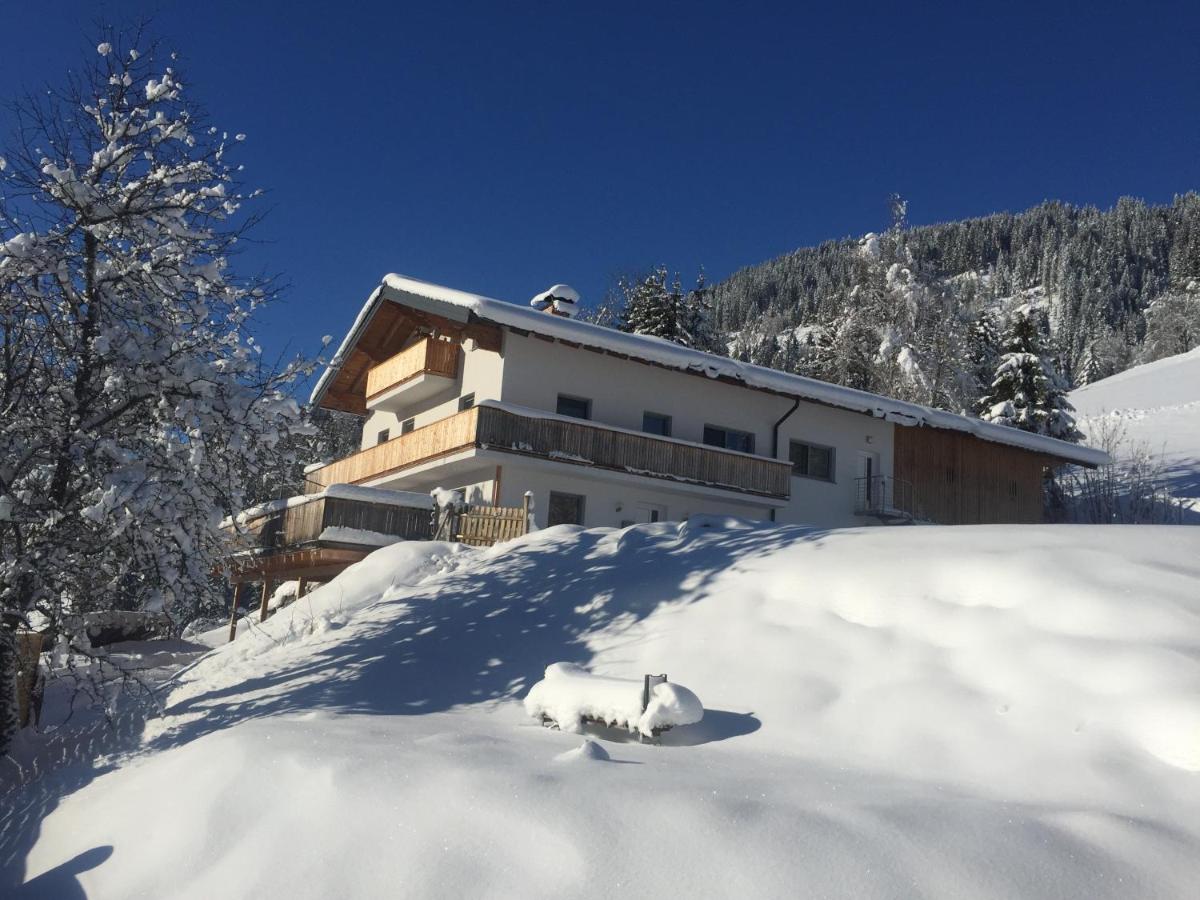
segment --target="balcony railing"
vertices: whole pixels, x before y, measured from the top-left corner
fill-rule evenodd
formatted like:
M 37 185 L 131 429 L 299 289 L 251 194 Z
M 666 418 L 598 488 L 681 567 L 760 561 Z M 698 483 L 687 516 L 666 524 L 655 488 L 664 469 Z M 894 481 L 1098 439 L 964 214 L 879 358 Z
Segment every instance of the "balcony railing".
M 481 449 L 553 460 L 564 463 L 713 487 L 778 499 L 789 498 L 791 463 L 606 427 L 598 423 L 524 414 L 503 407 L 483 405 L 466 410 L 317 469 L 309 474 L 310 491 L 335 483 L 363 483 L 469 449 Z
M 456 342 L 431 338 L 425 338 L 370 369 L 367 375 L 366 394 L 368 403 L 381 395 L 422 375 L 431 375 L 454 380 L 457 373 L 459 346 Z
M 428 509 L 390 504 L 379 504 L 341 497 L 318 497 L 303 503 L 299 503 L 249 519 L 239 529 L 241 550 L 269 554 L 316 543 L 337 544 L 337 532 L 326 531 L 332 528 L 342 528 L 391 535 L 408 539 L 428 539 L 432 534 L 432 517 Z
M 902 519 L 911 520 L 914 515 L 914 497 L 911 483 L 888 476 L 873 476 L 855 478 L 855 514 L 890 519 Z

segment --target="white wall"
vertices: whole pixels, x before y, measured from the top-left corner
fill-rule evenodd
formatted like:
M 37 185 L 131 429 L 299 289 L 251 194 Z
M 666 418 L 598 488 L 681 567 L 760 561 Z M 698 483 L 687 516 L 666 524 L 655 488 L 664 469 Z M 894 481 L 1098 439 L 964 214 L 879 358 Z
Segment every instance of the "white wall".
M 724 426 L 755 433 L 756 454 L 770 457 L 773 424 L 792 407 L 790 399 L 697 376 L 506 332 L 502 401 L 554 411 L 559 392 L 592 400 L 592 421 L 640 430 L 644 410 L 672 416 L 672 437 L 701 442 L 705 424 Z M 780 428 L 778 459 L 788 459 L 790 439 L 835 447 L 835 478 L 833 483 L 800 477 L 791 478 L 792 502 L 777 512 L 777 521 L 832 526 L 864 524 L 852 514 L 859 450 L 879 453 L 879 474 L 892 474 L 892 424 L 870 416 L 802 401 L 792 416 Z
M 462 349 L 458 374 L 452 385 L 434 396 L 420 402 L 404 404 L 395 412 L 374 410 L 365 418 L 361 445 L 362 449 L 375 446 L 380 430 L 389 429 L 389 438 L 400 435 L 400 423 L 407 418 L 415 418 L 415 427 L 420 427 L 458 412 L 458 400 L 462 395 L 474 393 L 477 401 L 486 399 L 500 400 L 504 361 L 501 354 L 476 347 L 472 350 Z M 403 404 L 403 394 L 399 400 Z
M 656 506 L 662 509 L 662 521 L 682 520 L 699 513 L 729 515 L 755 519 L 768 518 L 768 507 L 752 502 L 729 502 L 681 492 L 661 490 L 652 485 L 618 476 L 606 477 L 600 473 L 591 478 L 575 467 L 562 463 L 511 464 L 506 462 L 501 470 L 500 506 L 521 507 L 525 490 L 534 492 L 535 519 L 539 527 L 546 527 L 550 492 L 554 491 L 585 496 L 583 525 L 590 527 L 609 526 L 617 527 L 626 522 L 640 522 L 639 506 Z

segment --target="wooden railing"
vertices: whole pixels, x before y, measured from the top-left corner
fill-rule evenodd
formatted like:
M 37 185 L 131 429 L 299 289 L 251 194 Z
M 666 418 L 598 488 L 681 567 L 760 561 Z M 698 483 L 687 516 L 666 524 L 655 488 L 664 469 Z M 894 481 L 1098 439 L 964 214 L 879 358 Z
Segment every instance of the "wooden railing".
M 351 484 L 360 483 L 475 446 L 476 420 L 481 408 L 471 408 L 376 445 L 329 464 L 308 474 L 306 488 L 310 492 L 316 492 L 332 484 L 340 483 Z
M 459 347 L 455 342 L 427 337 L 370 369 L 367 375 L 366 395 L 368 400 L 421 374 L 433 374 L 453 379 L 456 375 Z
M 335 483 L 361 483 L 470 448 L 477 448 L 549 459 L 572 464 L 722 488 L 780 499 L 789 497 L 791 463 L 609 428 L 597 423 L 524 415 L 500 407 L 482 406 L 466 410 L 330 464 L 308 474 L 310 491 Z
M 325 529 L 335 526 L 397 536 L 409 539 L 428 539 L 432 533 L 432 516 L 428 509 L 387 504 L 379 504 L 340 497 L 322 497 L 247 521 L 242 528 L 242 540 L 245 549 L 271 553 L 304 545 L 320 540 Z M 331 543 L 337 543 L 336 539 L 323 539 Z

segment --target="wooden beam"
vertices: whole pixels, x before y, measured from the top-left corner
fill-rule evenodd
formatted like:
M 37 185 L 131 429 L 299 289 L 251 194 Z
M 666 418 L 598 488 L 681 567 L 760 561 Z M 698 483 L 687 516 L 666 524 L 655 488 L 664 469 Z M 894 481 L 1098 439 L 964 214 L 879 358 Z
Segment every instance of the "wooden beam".
M 265 578 L 262 585 L 260 608 L 260 623 L 265 622 L 269 615 L 268 605 L 273 589 L 273 580 L 269 578 Z
M 244 586 L 244 582 L 238 581 L 234 585 L 233 597 L 231 607 L 229 626 L 229 641 L 231 642 L 235 639 L 237 631 L 237 613 L 242 593 Z
M 303 597 L 309 585 L 309 581 L 306 577 L 302 576 L 298 579 L 297 591 L 295 596 L 297 600 Z

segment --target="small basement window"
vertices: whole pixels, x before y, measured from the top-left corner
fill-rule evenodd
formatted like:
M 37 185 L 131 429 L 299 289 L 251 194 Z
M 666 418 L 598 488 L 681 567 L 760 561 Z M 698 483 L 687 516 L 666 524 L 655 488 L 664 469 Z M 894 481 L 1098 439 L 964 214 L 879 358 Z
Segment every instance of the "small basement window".
M 591 400 L 589 399 L 560 394 L 557 398 L 556 412 L 559 415 L 588 420 L 591 419 Z
M 401 433 L 402 435 L 410 433 L 415 429 L 415 418 L 408 418 L 401 423 Z
M 703 443 L 712 446 L 753 454 L 755 449 L 755 434 L 721 426 L 705 425 L 703 431 Z
M 799 441 L 790 441 L 790 455 L 794 475 L 828 481 L 834 481 L 834 463 L 835 453 L 833 448 Z
M 463 395 L 459 400 L 458 407 L 459 411 L 464 411 L 471 408 L 475 405 L 475 394 L 474 392 Z
M 651 434 L 666 436 L 671 436 L 671 417 L 667 415 L 646 411 L 643 415 L 643 420 L 642 431 Z
M 383 429 L 378 432 L 377 437 L 377 444 L 382 444 L 389 440 L 390 434 L 390 429 Z
M 580 495 L 551 491 L 549 497 L 547 520 L 548 526 L 564 524 L 583 525 L 585 497 Z

